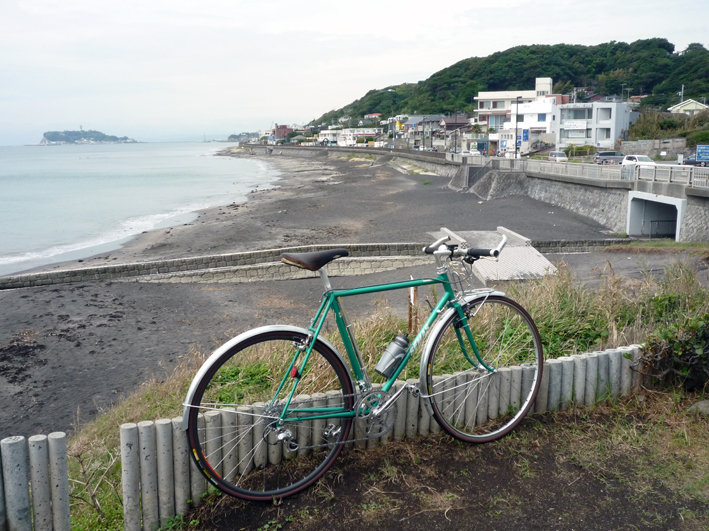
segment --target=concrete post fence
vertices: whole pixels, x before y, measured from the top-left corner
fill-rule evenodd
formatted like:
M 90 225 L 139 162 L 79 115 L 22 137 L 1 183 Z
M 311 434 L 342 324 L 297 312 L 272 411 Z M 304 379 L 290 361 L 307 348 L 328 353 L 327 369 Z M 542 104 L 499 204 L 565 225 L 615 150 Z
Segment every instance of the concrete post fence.
M 207 489 L 207 483 L 191 459 L 181 417 L 120 425 L 121 473 L 125 530 L 149 530 L 164 526 L 175 516 L 183 514 L 200 504 Z M 46 529 L 69 530 L 70 526 L 66 434 L 59 432 L 45 435 L 7 437 L 0 442 L 0 530 Z M 640 387 L 641 375 L 637 369 L 641 346 L 633 345 L 604 351 L 545 360 L 541 386 L 532 413 L 566 410 L 572 407 L 593 407 L 597 402 L 629 395 Z M 439 427 L 422 402 L 427 399 L 403 392 L 397 401 L 392 430 L 379 438 L 354 442 L 355 447 L 364 449 L 373 448 L 390 440 L 412 439 L 441 432 Z M 466 417 L 465 422 L 475 422 L 474 417 L 469 420 L 467 402 L 477 403 L 474 414 L 492 418 L 512 405 L 519 405 L 521 393 L 532 384 L 530 367 L 515 367 L 498 372 L 491 385 L 494 392 L 486 397 L 487 404 L 480 404 L 476 393 L 471 393 L 464 404 L 455 405 Z M 255 451 L 253 441 L 242 438 L 234 452 L 220 457 L 224 471 L 238 469 L 238 473 L 280 462 L 283 456 L 278 445 L 270 445 L 262 451 Z M 199 419 L 208 433 L 207 440 L 218 449 L 221 434 L 234 431 L 234 422 L 254 421 L 254 414 L 265 404 L 257 403 L 250 406 L 241 406 L 232 412 L 208 412 Z M 323 406 L 337 399 L 325 393 L 302 395 L 295 398 Z M 309 430 L 298 430 L 299 444 L 308 446 Z M 352 438 L 361 438 L 365 425 L 355 421 Z M 456 374 L 455 385 L 463 385 L 466 374 Z M 396 383 L 393 392 L 407 383 L 417 384 L 418 380 Z
M 175 515 L 184 513 L 192 506 L 198 505 L 207 490 L 205 480 L 190 458 L 185 433 L 181 427 L 181 418 L 121 425 L 121 432 L 125 525 L 126 529 L 153 529 Z M 605 350 L 545 361 L 541 386 L 532 413 L 567 410 L 574 405 L 592 408 L 596 403 L 625 396 L 638 389 L 642 378 L 636 369 L 640 355 L 640 345 Z M 380 438 L 352 443 L 355 448 L 370 449 L 391 440 L 411 439 L 441 432 L 440 428 L 420 399 L 405 391 L 399 396 L 392 430 Z M 489 395 L 485 415 L 492 418 L 512 404 L 519 404 L 522 390 L 531 385 L 532 370 L 522 368 L 500 371 L 492 384 L 495 392 Z M 277 444 L 264 449 L 263 456 L 254 450 L 252 440 L 241 439 L 232 456 L 220 456 L 224 470 L 235 468 L 226 464 L 227 459 L 237 460 L 242 455 L 251 456 L 240 464 L 239 473 L 271 463 L 278 463 L 283 457 Z M 206 440 L 218 447 L 221 434 L 233 430 L 234 415 L 210 411 L 200 418 L 207 432 Z M 238 424 L 254 419 L 253 412 L 264 404 L 237 408 Z M 295 400 L 325 405 L 328 395 L 299 395 Z M 364 424 L 360 421 L 354 422 L 351 439 L 360 439 L 364 433 Z M 307 437 L 311 430 L 298 430 L 299 443 L 306 446 L 310 442 L 299 437 Z M 395 383 L 394 392 L 406 383 L 418 384 L 418 379 Z M 464 382 L 465 374 L 456 375 L 456 385 Z M 136 447 L 141 454 L 135 455 Z
M 59 531 L 70 529 L 69 488 L 66 435 L 62 432 L 55 432 L 48 435 L 35 435 L 26 439 L 22 436 L 6 437 L 0 441 L 0 531 L 53 529 Z

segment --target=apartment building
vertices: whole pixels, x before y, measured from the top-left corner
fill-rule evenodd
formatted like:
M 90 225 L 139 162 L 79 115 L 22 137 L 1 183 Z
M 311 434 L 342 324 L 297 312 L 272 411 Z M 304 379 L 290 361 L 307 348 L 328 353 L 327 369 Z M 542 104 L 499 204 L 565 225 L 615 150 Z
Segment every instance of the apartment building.
M 557 106 L 555 113 L 555 119 L 559 125 L 556 134 L 556 149 L 563 149 L 572 145 L 590 145 L 600 148 L 612 149 L 626 135 L 630 125 L 638 117 L 631 106 L 626 103 L 615 101 L 602 101 L 589 103 L 570 103 Z
M 473 99 L 476 101 L 474 123 L 478 123 L 484 131 L 491 131 L 495 132 L 503 128 L 504 123 L 510 121 L 512 109 L 517 103 L 517 97 L 520 104 L 528 103 L 541 96 L 545 96 L 552 93 L 552 78 L 535 78 L 535 90 L 499 91 L 482 91 Z
M 513 151 L 515 148 L 515 132 L 518 138 L 517 144 L 521 152 L 529 151 L 529 147 L 533 142 L 533 138 L 538 135 L 537 131 L 543 129 L 545 133 L 552 127 L 551 123 L 553 119 L 553 105 L 557 102 L 556 98 L 550 98 L 552 91 L 553 82 L 551 78 L 536 78 L 534 90 L 486 91 L 481 91 L 474 99 L 476 103 L 473 123 L 477 123 L 483 131 L 488 133 L 490 150 Z

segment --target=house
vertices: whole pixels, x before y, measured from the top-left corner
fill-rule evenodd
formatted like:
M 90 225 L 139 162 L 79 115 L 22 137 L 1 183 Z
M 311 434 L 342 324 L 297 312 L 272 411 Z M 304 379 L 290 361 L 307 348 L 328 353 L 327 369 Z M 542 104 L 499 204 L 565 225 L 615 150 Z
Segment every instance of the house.
M 672 113 L 682 113 L 686 114 L 690 116 L 694 115 L 706 110 L 709 110 L 709 106 L 691 99 L 688 99 L 668 108 L 668 111 Z
M 618 141 L 625 136 L 631 123 L 636 119 L 637 113 L 633 111 L 634 106 L 627 103 L 615 101 L 600 101 L 585 103 L 571 103 L 558 105 L 555 112 L 555 120 L 559 126 L 556 132 L 556 149 L 562 149 L 571 145 L 590 145 L 598 148 L 613 149 Z

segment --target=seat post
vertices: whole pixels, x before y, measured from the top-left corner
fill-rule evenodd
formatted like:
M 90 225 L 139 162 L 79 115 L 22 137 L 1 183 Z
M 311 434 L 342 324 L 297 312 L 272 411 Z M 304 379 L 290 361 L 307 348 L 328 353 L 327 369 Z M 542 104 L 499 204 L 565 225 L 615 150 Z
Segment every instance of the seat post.
M 321 267 L 318 271 L 320 275 L 321 279 L 326 291 L 331 291 L 332 289 L 331 282 L 330 284 L 329 278 L 325 270 L 325 267 Z

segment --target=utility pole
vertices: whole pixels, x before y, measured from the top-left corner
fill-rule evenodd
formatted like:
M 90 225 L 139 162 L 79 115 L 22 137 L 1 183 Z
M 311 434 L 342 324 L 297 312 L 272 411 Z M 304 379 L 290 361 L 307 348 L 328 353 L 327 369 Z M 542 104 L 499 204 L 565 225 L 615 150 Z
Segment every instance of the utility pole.
M 518 127 L 518 111 L 520 96 L 517 96 L 516 99 L 515 123 L 515 135 L 514 139 L 515 147 L 515 161 L 518 157 L 518 143 L 517 139 Z

